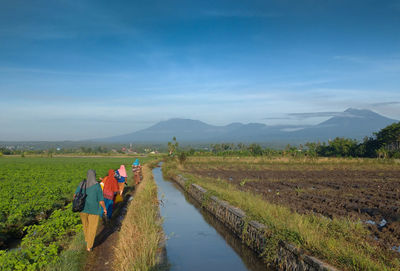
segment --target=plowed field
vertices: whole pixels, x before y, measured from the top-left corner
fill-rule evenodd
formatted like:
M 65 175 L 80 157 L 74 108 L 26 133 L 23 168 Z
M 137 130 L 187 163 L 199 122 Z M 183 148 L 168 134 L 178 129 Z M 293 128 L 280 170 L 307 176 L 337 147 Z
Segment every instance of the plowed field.
M 185 171 L 204 177 L 218 178 L 234 184 L 242 190 L 249 191 L 262 195 L 269 202 L 286 206 L 299 213 L 316 213 L 328 217 L 348 217 L 360 220 L 367 225 L 373 237 L 383 246 L 390 248 L 400 245 L 400 170 L 398 165 L 394 166 L 387 165 L 378 167 L 370 166 L 355 167 L 331 166 L 305 166 L 297 165 L 293 167 L 289 164 L 277 166 L 271 165 L 265 167 L 261 166 L 255 169 L 247 168 L 243 165 L 236 168 L 229 163 L 225 166 L 220 164 L 214 167 L 210 167 L 205 164 L 189 164 L 185 167 Z

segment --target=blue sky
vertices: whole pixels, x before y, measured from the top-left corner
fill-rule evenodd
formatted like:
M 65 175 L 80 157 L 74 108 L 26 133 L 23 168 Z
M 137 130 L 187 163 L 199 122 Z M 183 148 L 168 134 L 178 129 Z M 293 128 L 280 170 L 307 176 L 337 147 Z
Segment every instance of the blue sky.
M 340 112 L 350 107 L 370 109 L 389 117 L 400 120 L 400 1 L 283 0 L 269 1 L 207 1 L 78 1 L 70 0 L 48 1 L 32 1 L 6 0 L 0 2 L 0 128 L 0 140 L 74 140 L 122 134 L 145 128 L 159 121 L 177 117 L 197 119 L 214 125 L 223 125 L 233 122 L 258 122 L 268 124 L 315 124 L 329 117 L 326 113 L 319 116 L 316 112 Z

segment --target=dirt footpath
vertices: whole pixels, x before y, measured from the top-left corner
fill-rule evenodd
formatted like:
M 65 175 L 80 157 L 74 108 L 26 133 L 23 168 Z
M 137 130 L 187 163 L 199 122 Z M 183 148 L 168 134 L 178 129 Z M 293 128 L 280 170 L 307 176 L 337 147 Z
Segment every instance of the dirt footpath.
M 384 247 L 400 246 L 400 171 L 392 170 L 351 170 L 347 169 L 321 170 L 237 170 L 211 169 L 213 170 L 190 168 L 188 172 L 205 177 L 221 178 L 236 185 L 241 190 L 254 192 L 261 195 L 269 202 L 286 206 L 300 213 L 317 213 L 331 218 L 349 216 L 353 218 L 360 219 L 366 224 L 373 235 Z
M 93 250 L 87 258 L 86 264 L 84 270 L 87 271 L 106 271 L 113 270 L 114 251 L 114 247 L 118 239 L 119 230 L 121 226 L 124 217 L 126 213 L 126 209 L 129 202 L 132 198 L 134 193 L 134 188 L 130 186 L 124 188 L 123 202 L 117 204 L 115 209 L 113 213 L 111 221 L 105 223 L 105 220 L 100 221 L 100 225 L 98 229 L 94 244 Z

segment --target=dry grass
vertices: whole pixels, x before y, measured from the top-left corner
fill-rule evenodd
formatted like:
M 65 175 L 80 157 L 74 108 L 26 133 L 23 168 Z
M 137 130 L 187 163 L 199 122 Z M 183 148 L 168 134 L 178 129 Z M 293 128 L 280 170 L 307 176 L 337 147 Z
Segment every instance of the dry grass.
M 129 206 L 119 234 L 119 239 L 115 247 L 115 259 L 114 266 L 115 270 L 152 270 L 156 269 L 157 264 L 157 254 L 159 250 L 159 244 L 162 237 L 162 230 L 161 221 L 159 216 L 159 212 L 157 196 L 157 187 L 154 181 L 151 170 L 147 165 L 143 169 L 144 179 L 138 187 L 134 197 Z
M 304 157 L 300 158 L 280 157 L 271 158 L 265 157 L 225 157 L 215 156 L 203 157 L 189 157 L 185 163 L 186 167 L 191 167 L 208 170 L 216 169 L 253 170 L 314 170 L 334 170 L 338 169 L 347 170 L 370 170 L 372 166 L 374 170 L 400 170 L 400 164 L 397 160 L 389 159 L 384 160 L 382 159 L 358 158 L 310 158 Z
M 227 182 L 223 182 L 212 178 L 200 178 L 187 174 L 183 174 L 193 183 L 197 183 L 218 197 L 244 210 L 251 219 L 257 220 L 267 225 L 279 239 L 286 240 L 306 250 L 313 255 L 345 270 L 400 270 L 400 260 L 392 258 L 378 247 L 368 243 L 364 237 L 368 234 L 362 223 L 345 218 L 332 220 L 318 215 L 303 215 L 293 212 L 285 207 L 269 203 L 260 196 L 249 192 L 240 191 L 237 187 Z M 219 164 L 222 168 L 223 164 L 230 166 L 235 160 L 210 157 L 212 161 L 208 162 L 202 156 L 200 160 L 196 158 L 190 159 L 189 163 L 202 163 L 206 166 Z M 167 177 L 172 177 L 183 172 L 178 168 L 176 162 L 170 162 L 163 165 L 163 171 Z M 325 159 L 317 163 L 328 163 L 332 160 L 333 166 L 342 165 L 348 166 L 347 162 L 340 159 Z M 244 163 L 260 161 L 254 158 L 244 158 Z M 366 164 L 376 162 L 366 160 Z M 272 163 L 280 164 L 280 162 L 273 161 Z M 352 167 L 354 161 L 349 161 Z

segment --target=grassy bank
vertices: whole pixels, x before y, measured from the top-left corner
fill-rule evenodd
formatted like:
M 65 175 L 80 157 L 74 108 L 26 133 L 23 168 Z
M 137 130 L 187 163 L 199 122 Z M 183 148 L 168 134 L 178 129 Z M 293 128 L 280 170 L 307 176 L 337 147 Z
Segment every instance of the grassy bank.
M 83 232 L 81 232 L 75 235 L 69 246 L 66 250 L 62 251 L 56 263 L 51 265 L 46 268 L 46 271 L 80 271 L 84 270 L 85 261 L 88 255 L 86 251 L 86 245 Z
M 61 271 L 81 271 L 85 269 L 86 262 L 88 259 L 89 254 L 86 251 L 86 244 L 84 240 L 84 236 L 82 231 L 81 231 L 73 237 L 67 249 L 63 250 L 57 259 L 57 262 L 48 266 L 46 270 L 50 271 L 54 270 Z M 130 164 L 126 163 L 125 164 L 127 171 L 128 176 L 127 181 L 129 186 L 134 186 L 134 181 L 132 172 L 129 168 Z M 142 163 L 145 163 L 152 166 L 156 164 L 153 158 L 145 157 L 147 158 L 140 158 Z M 100 221 L 99 226 L 100 226 Z
M 383 251 L 372 243 L 367 242 L 368 233 L 363 224 L 358 221 L 353 221 L 346 218 L 337 218 L 331 219 L 316 215 L 309 214 L 303 215 L 293 212 L 288 208 L 274 204 L 268 202 L 259 195 L 240 190 L 228 182 L 213 178 L 200 178 L 184 172 L 184 165 L 180 165 L 175 161 L 169 161 L 163 165 L 164 176 L 170 178 L 182 173 L 192 183 L 196 183 L 208 190 L 210 195 L 214 195 L 244 210 L 250 219 L 259 221 L 269 227 L 265 234 L 268 238 L 268 248 L 263 255 L 266 261 L 270 261 L 275 255 L 274 250 L 279 240 L 285 240 L 307 251 L 311 254 L 335 266 L 345 270 L 400 270 L 400 262 L 398 258 L 394 258 L 389 252 Z M 229 158 L 213 158 L 209 161 L 203 158 L 189 158 L 190 168 L 197 163 L 203 163 L 215 168 L 238 167 L 244 169 L 260 169 L 294 166 L 300 163 L 310 163 L 306 166 L 314 167 L 317 163 L 321 167 L 328 169 L 333 162 L 345 168 L 354 167 L 362 169 L 372 165 L 387 167 L 386 162 L 368 160 L 364 162 L 360 160 L 345 160 L 341 159 L 309 161 L 286 161 L 279 160 L 267 163 L 261 158 L 247 158 L 243 159 Z
M 137 189 L 134 198 L 129 205 L 126 215 L 121 228 L 118 241 L 115 247 L 115 260 L 114 264 L 115 270 L 154 270 L 158 264 L 156 258 L 160 241 L 162 237 L 162 228 L 159 213 L 157 194 L 157 187 L 153 178 L 150 166 L 144 166 L 143 171 L 143 180 Z

